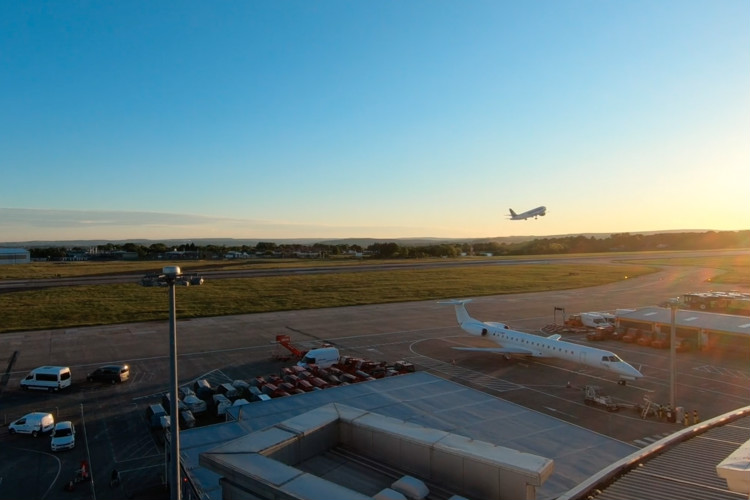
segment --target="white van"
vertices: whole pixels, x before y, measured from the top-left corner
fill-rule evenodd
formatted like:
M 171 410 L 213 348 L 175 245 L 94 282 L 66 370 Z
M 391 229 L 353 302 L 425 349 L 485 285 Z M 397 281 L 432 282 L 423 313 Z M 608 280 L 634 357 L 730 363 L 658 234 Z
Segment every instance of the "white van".
M 71 386 L 72 375 L 69 367 L 55 366 L 43 366 L 33 369 L 20 383 L 21 388 L 27 390 L 31 389 L 46 390 L 51 392 L 60 390 Z
M 333 347 L 324 347 L 310 350 L 305 355 L 296 365 L 307 368 L 311 365 L 314 365 L 318 368 L 327 368 L 335 364 L 339 361 L 339 352 L 337 348 Z
M 591 328 L 604 327 L 614 327 L 614 319 L 613 315 L 607 313 L 591 312 L 585 312 L 580 314 L 581 320 L 584 326 Z M 605 317 L 604 314 L 612 318 L 612 321 L 610 322 L 608 317 Z
M 27 414 L 21 418 L 9 424 L 9 433 L 31 434 L 33 437 L 37 437 L 41 433 L 51 432 L 54 428 L 54 418 L 52 414 L 43 412 L 33 412 Z

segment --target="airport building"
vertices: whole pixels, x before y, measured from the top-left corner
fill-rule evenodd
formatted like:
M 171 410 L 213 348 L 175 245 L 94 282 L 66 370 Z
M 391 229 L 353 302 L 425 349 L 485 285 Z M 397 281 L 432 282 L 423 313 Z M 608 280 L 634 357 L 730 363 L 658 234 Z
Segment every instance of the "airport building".
M 181 460 L 184 477 L 183 498 L 213 500 L 246 499 L 348 499 L 420 499 L 428 490 L 430 499 L 597 500 L 714 498 L 718 499 L 747 498 L 750 486 L 747 476 L 750 423 L 750 406 L 683 428 L 642 449 L 423 371 L 229 408 L 225 423 L 181 431 Z
M 604 464 L 614 463 L 636 452 L 639 448 L 423 371 L 228 408 L 227 422 L 180 432 L 182 466 L 187 482 L 183 497 L 213 500 L 243 498 L 317 499 L 398 498 L 399 482 L 413 488 L 415 482 L 429 489 L 431 498 L 509 499 L 554 499 L 600 471 Z
M 29 251 L 21 248 L 0 248 L 0 265 L 7 264 L 22 264 L 31 262 L 30 253 Z
M 599 472 L 561 496 L 556 500 L 675 500 L 698 499 L 727 500 L 746 499 L 750 493 L 750 420 L 750 405 L 713 418 L 707 421 L 688 426 L 654 443 L 623 459 L 606 466 Z
M 693 310 L 677 309 L 675 313 L 675 329 L 676 337 L 688 341 L 692 347 L 701 349 L 722 348 L 734 349 L 739 347 L 746 352 L 750 352 L 750 318 L 743 316 L 714 313 Z M 671 309 L 653 306 L 631 311 L 620 311 L 616 316 L 616 322 L 619 329 L 624 330 L 632 328 L 662 336 L 671 334 Z

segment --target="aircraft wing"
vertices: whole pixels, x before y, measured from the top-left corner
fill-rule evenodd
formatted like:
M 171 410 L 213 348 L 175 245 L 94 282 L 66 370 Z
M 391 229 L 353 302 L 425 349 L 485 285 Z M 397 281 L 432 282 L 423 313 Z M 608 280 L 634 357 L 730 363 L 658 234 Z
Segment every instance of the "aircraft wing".
M 468 347 L 453 347 L 453 349 L 465 351 L 483 352 L 487 352 L 501 354 L 506 354 L 521 355 L 532 356 L 533 354 L 531 351 L 520 347 L 506 347 L 490 348 Z

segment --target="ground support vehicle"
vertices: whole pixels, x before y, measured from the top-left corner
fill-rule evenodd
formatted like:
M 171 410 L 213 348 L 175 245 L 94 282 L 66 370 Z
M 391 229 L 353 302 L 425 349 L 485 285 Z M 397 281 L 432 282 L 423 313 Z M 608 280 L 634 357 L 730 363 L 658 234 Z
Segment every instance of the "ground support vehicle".
M 626 332 L 622 337 L 621 340 L 626 343 L 635 343 L 640 338 L 642 334 L 641 330 L 634 328 L 628 328 Z
M 579 328 L 584 326 L 582 320 L 581 316 L 578 314 L 571 314 L 568 318 L 564 320 L 564 326 L 572 328 Z
M 594 329 L 601 327 L 606 329 L 608 334 L 615 330 L 614 323 L 614 316 L 608 313 L 590 312 L 580 313 L 579 316 L 583 326 Z
M 618 411 L 621 406 L 614 402 L 610 396 L 604 394 L 599 386 L 591 385 L 586 385 L 584 388 L 584 402 L 588 405 L 602 407 L 609 411 Z
M 610 337 L 610 329 L 607 327 L 602 327 L 600 326 L 586 332 L 586 339 L 590 341 L 605 340 Z

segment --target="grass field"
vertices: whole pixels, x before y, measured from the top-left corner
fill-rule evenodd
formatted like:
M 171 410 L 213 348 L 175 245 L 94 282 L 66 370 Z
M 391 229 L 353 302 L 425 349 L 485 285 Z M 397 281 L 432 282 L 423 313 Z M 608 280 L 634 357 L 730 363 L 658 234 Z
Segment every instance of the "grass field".
M 606 255 L 620 259 L 620 264 L 602 265 L 562 263 L 558 264 L 477 265 L 439 269 L 424 269 L 209 280 L 201 287 L 177 288 L 177 319 L 303 309 L 533 292 L 588 287 L 639 276 L 655 271 L 658 266 L 673 265 L 722 269 L 726 272 L 715 279 L 717 283 L 747 285 L 750 281 L 750 255 L 663 259 L 658 253 Z M 0 333 L 23 330 L 35 330 L 168 319 L 166 288 L 146 288 L 133 284 L 83 286 L 1 294 L 0 299 Z M 333 260 L 321 261 L 238 261 L 167 262 L 43 263 L 0 268 L 0 279 L 30 279 L 52 277 L 96 276 L 118 274 L 137 274 L 159 270 L 163 265 L 179 264 L 185 273 L 213 270 L 249 269 L 315 266 L 361 266 L 361 260 Z
M 666 265 L 675 266 L 703 267 L 723 270 L 725 273 L 715 278 L 712 282 L 725 284 L 750 285 L 750 255 L 736 255 L 732 256 L 719 256 L 700 258 L 691 258 L 687 257 L 683 258 L 661 259 L 657 257 L 649 259 L 634 258 L 626 262 L 634 264 L 655 265 L 662 266 Z
M 620 280 L 653 272 L 655 268 L 643 265 L 572 265 L 568 264 L 524 265 L 510 266 L 484 266 L 454 267 L 443 269 L 413 269 L 407 270 L 208 280 L 201 287 L 177 287 L 177 317 L 181 319 L 274 311 L 346 306 L 355 305 L 529 292 L 586 287 Z M 46 329 L 168 319 L 168 305 L 166 288 L 154 287 L 147 288 L 135 283 L 127 284 L 64 287 L 0 295 L 0 308 L 3 312 L 0 332 Z

